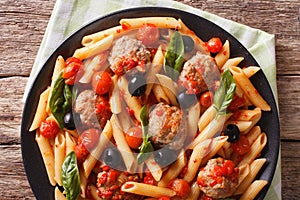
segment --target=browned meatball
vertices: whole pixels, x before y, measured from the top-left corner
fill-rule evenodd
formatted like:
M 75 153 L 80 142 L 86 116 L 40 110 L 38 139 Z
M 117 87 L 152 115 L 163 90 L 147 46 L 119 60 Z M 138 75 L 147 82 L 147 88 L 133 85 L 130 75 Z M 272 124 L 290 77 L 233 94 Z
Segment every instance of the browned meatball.
M 204 91 L 208 89 L 212 89 L 215 85 L 215 82 L 220 79 L 220 74 L 219 70 L 212 57 L 206 54 L 201 53 L 197 52 L 195 56 L 194 56 L 189 60 L 185 63 L 182 71 L 179 77 L 178 83 L 187 89 L 187 94 L 199 94 Z
M 231 160 L 226 160 L 222 158 L 215 158 L 217 159 L 212 159 L 208 161 L 207 165 L 200 171 L 198 175 L 197 182 L 199 187 L 205 194 L 206 195 L 213 198 L 225 198 L 231 196 L 238 183 L 238 176 L 239 170 L 234 164 Z
M 123 36 L 117 40 L 113 46 L 111 51 L 110 56 L 108 59 L 111 66 L 112 71 L 118 75 L 121 75 L 134 68 L 135 68 L 139 71 L 145 71 L 145 67 L 144 65 L 150 62 L 151 54 L 142 43 L 142 42 L 136 39 L 128 37 L 129 36 Z
M 182 110 L 175 106 L 170 106 L 164 103 L 160 103 L 155 105 L 155 106 L 149 115 L 149 123 L 148 132 L 151 136 L 151 140 L 156 147 L 163 147 L 168 145 L 170 149 L 180 149 L 183 145 L 187 135 L 185 131 L 186 126 L 186 122 Z

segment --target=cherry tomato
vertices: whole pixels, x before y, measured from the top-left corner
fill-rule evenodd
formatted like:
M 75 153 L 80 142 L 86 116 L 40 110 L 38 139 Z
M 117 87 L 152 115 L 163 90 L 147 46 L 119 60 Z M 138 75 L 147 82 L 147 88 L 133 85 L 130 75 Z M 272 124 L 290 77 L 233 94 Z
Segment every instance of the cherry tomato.
M 47 138 L 54 138 L 59 131 L 60 128 L 59 127 L 57 123 L 53 120 L 47 120 L 49 121 L 44 121 L 42 122 L 40 127 L 39 128 L 40 134 Z
M 74 85 L 76 79 L 79 79 L 79 77 L 77 78 L 75 77 L 83 75 L 82 74 L 82 70 L 79 74 L 80 69 L 81 71 L 82 69 L 82 61 L 79 59 L 75 57 L 71 57 L 66 60 L 65 65 L 66 66 L 63 71 L 62 77 L 65 78 L 65 83 L 69 85 Z
M 175 178 L 177 179 L 172 180 L 170 183 L 168 187 L 174 191 L 175 191 L 177 196 L 183 197 L 189 194 L 190 190 L 190 186 L 188 182 L 182 179 L 181 179 Z
M 234 111 L 243 106 L 246 104 L 246 100 L 244 96 L 244 95 L 241 97 L 240 97 L 236 94 L 235 93 L 231 103 L 230 104 L 228 108 L 228 110 Z
M 209 91 L 205 91 L 207 92 L 202 93 L 200 97 L 200 104 L 205 107 L 208 107 L 212 105 L 213 99 L 213 93 Z
M 159 38 L 159 31 L 157 27 L 155 25 L 151 24 L 146 24 L 138 30 L 137 35 L 137 39 L 143 41 L 141 42 L 145 45 L 151 45 L 157 42 Z
M 109 73 L 104 71 L 100 71 L 100 72 L 95 73 L 92 80 L 92 86 L 96 94 L 102 95 L 107 93 L 110 89 L 112 85 L 112 81 L 111 77 Z
M 134 149 L 138 149 L 140 145 L 141 145 L 143 141 L 142 136 L 142 132 L 141 128 L 137 127 L 131 127 L 126 133 L 125 137 L 126 139 L 127 144 L 132 148 Z
M 95 147 L 98 141 L 98 139 L 100 134 L 98 130 L 93 128 L 89 129 L 88 129 L 83 132 L 80 136 L 78 140 L 79 145 L 81 142 L 85 147 L 88 150 L 90 150 Z
M 236 143 L 231 143 L 231 148 L 232 146 L 233 151 L 239 155 L 243 155 L 245 154 L 249 151 L 250 147 L 250 145 L 248 140 L 246 136 L 242 135 L 241 135 L 239 139 Z
M 146 174 L 143 180 L 143 181 L 145 184 L 154 185 L 155 181 L 151 173 L 150 172 L 146 172 Z
M 221 51 L 223 46 L 222 41 L 221 42 L 220 38 L 216 37 L 211 38 L 207 43 L 206 42 L 209 51 L 212 53 L 217 53 Z
M 80 144 L 76 145 L 74 150 L 76 155 L 77 161 L 80 166 L 81 162 L 82 164 L 83 162 L 87 156 L 89 152 L 88 151 L 84 145 L 83 143 L 78 143 Z

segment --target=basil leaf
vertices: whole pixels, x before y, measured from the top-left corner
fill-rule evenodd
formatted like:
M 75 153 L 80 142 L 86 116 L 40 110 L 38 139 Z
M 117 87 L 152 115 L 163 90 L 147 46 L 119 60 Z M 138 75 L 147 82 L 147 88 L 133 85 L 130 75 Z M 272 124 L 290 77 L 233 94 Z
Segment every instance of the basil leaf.
M 63 105 L 65 101 L 64 94 L 63 96 L 64 91 L 65 81 L 63 77 L 62 78 L 62 73 L 61 73 L 56 80 L 52 90 L 50 99 L 49 104 L 50 110 L 53 115 L 57 121 L 61 129 L 62 127 L 63 129 L 63 120 L 64 112 Z
M 78 197 L 80 193 L 80 183 L 79 168 L 78 170 L 76 155 L 74 151 L 71 151 L 65 158 L 62 167 L 62 171 L 61 175 L 62 183 L 64 189 L 66 193 L 66 196 L 67 200 L 76 200 Z
M 61 129 L 65 128 L 64 127 L 63 122 L 64 114 L 69 111 L 72 107 L 72 101 L 73 97 L 71 89 L 69 85 L 65 84 L 65 80 L 62 76 L 62 72 L 56 80 L 53 87 L 49 103 L 50 110 L 53 115 L 57 121 Z
M 223 115 L 226 114 L 226 110 L 230 104 L 232 100 L 236 89 L 236 85 L 233 77 L 229 70 L 226 70 L 222 75 L 219 88 L 218 89 L 215 93 L 214 98 L 214 106 L 218 113 Z
M 150 153 L 151 151 L 152 153 L 154 149 L 150 141 L 149 140 L 149 136 L 147 132 L 147 128 L 149 121 L 148 123 L 147 107 L 145 106 L 143 106 L 140 113 L 140 116 L 142 124 L 143 140 L 143 142 L 139 148 L 140 150 L 140 152 L 137 157 L 138 164 L 140 164 L 149 158 L 151 154 Z
M 180 33 L 176 31 L 171 37 L 166 54 L 165 58 L 164 69 L 165 73 L 174 80 L 176 80 L 178 77 L 180 72 L 181 72 L 184 61 L 184 43 L 182 37 Z

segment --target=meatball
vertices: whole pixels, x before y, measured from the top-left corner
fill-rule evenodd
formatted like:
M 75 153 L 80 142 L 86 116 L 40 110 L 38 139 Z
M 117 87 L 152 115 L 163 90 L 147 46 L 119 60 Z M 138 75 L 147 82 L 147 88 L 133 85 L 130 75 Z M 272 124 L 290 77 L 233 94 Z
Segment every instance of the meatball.
M 164 103 L 160 103 L 155 105 L 153 109 L 149 115 L 149 125 L 148 132 L 151 137 L 151 140 L 155 146 L 161 148 L 168 145 L 170 149 L 174 149 L 174 150 L 182 148 L 187 135 L 185 131 L 186 125 L 186 120 L 182 111 L 182 110 L 175 106 L 170 106 Z
M 212 57 L 206 54 L 200 53 L 202 52 L 197 52 L 195 56 L 194 56 L 184 64 L 182 72 L 180 74 L 179 78 L 178 83 L 187 89 L 186 93 L 189 94 L 199 94 L 204 91 L 214 88 L 215 84 L 216 81 L 220 79 L 220 74 L 219 70 Z
M 135 200 L 140 199 L 139 196 L 133 194 L 127 193 L 123 193 L 120 191 L 121 185 L 130 180 L 138 182 L 140 180 L 139 179 L 138 175 L 130 175 L 127 173 L 122 172 L 112 169 L 108 169 L 110 170 L 103 171 L 99 173 L 98 172 L 97 179 L 97 184 L 96 182 L 98 196 L 102 199 L 105 200 L 113 199 L 118 200 Z
M 108 59 L 111 66 L 111 70 L 118 75 L 121 75 L 134 68 L 135 68 L 139 71 L 145 72 L 145 64 L 149 63 L 151 59 L 151 54 L 142 43 L 142 42 L 136 39 L 128 37 L 129 36 L 123 36 L 116 41 L 112 48 L 110 55 Z
M 78 96 L 75 102 L 74 109 L 76 112 L 80 114 L 80 117 L 82 124 L 88 127 L 91 127 L 99 125 L 103 129 L 106 123 L 108 119 L 109 120 L 111 116 L 111 112 L 108 100 L 105 97 L 94 94 L 96 93 L 92 90 L 83 90 Z
M 202 169 L 200 171 L 198 175 L 197 182 L 199 187 L 205 194 L 206 195 L 213 198 L 225 198 L 231 196 L 238 183 L 238 176 L 239 170 L 234 164 L 231 160 L 226 160 L 222 158 L 216 158 L 208 161 L 207 165 Z

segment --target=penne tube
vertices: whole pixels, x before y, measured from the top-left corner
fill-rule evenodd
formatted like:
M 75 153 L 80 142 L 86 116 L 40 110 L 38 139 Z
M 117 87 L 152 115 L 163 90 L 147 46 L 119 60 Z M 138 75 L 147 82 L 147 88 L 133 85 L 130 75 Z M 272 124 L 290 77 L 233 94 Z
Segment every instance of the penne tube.
M 246 179 L 250 172 L 250 169 L 249 164 L 246 164 L 239 167 L 238 183 L 238 185 Z
M 261 129 L 260 126 L 254 126 L 249 132 L 246 136 L 248 140 L 250 145 L 254 144 L 253 143 L 261 133 Z
M 116 75 L 112 77 L 113 85 L 112 90 L 111 88 L 109 102 L 111 110 L 113 114 L 119 114 L 122 110 L 122 105 L 119 88 L 117 82 L 118 82 L 118 77 Z
M 243 68 L 243 71 L 245 75 L 249 78 L 255 74 L 260 70 L 260 68 L 256 66 L 251 66 Z
M 234 57 L 236 58 L 231 58 L 226 61 L 222 67 L 222 71 L 228 70 L 227 69 L 231 66 L 238 66 L 239 63 L 244 60 L 244 57 Z
M 215 60 L 217 65 L 220 69 L 222 69 L 224 64 L 226 63 L 230 56 L 230 44 L 228 40 L 226 40 L 221 51 L 215 56 Z
M 187 163 L 187 158 L 185 154 L 184 150 L 182 150 L 179 155 L 177 159 L 168 169 L 163 175 L 162 179 L 158 182 L 158 186 L 161 187 L 167 187 L 170 181 L 177 177 L 181 172 L 186 165 Z
M 92 149 L 90 153 L 86 159 L 84 161 L 82 165 L 85 177 L 88 178 L 92 170 L 97 162 L 103 151 L 106 147 L 110 140 L 112 136 L 112 129 L 110 121 L 108 120 L 102 132 L 99 137 L 98 142 L 94 149 Z
M 257 159 L 255 160 L 250 164 L 249 173 L 245 179 L 241 182 L 237 188 L 234 193 L 234 195 L 239 195 L 244 193 L 251 184 L 262 167 L 266 161 L 265 157 L 260 159 Z
M 207 139 L 212 138 L 216 135 L 221 131 L 226 121 L 231 115 L 232 114 L 228 114 L 226 115 L 219 115 L 210 122 L 205 128 L 202 132 L 200 132 L 198 136 L 192 141 L 188 147 L 188 149 L 192 149 L 198 144 Z
M 152 197 L 156 198 L 160 198 L 161 196 L 165 196 L 172 197 L 176 195 L 176 192 L 168 188 L 160 187 L 153 185 L 146 184 L 144 183 L 140 183 L 136 182 L 128 181 L 121 186 L 121 191 L 135 194 L 140 195 Z
M 265 111 L 270 111 L 271 109 L 269 105 L 268 104 L 258 92 L 247 77 L 244 73 L 243 70 L 238 67 L 230 67 L 229 69 L 233 75 L 234 78 L 237 84 L 241 87 L 245 94 L 256 107 L 260 108 Z
M 47 118 L 47 114 L 46 109 L 48 103 L 48 99 L 50 92 L 50 87 L 48 88 L 42 92 L 39 98 L 39 100 L 37 108 L 33 121 L 29 130 L 29 131 L 33 131 L 38 128 L 39 128 L 42 122 L 43 121 Z
M 140 100 L 136 97 L 131 95 L 128 90 L 128 82 L 124 76 L 123 76 L 119 78 L 118 84 L 121 94 L 123 94 L 123 96 L 124 100 L 129 108 L 130 109 L 134 112 L 134 115 L 137 120 L 140 121 L 140 113 L 142 106 Z
M 37 130 L 35 139 L 39 147 L 44 163 L 47 173 L 49 180 L 51 185 L 55 186 L 56 182 L 54 176 L 55 178 L 54 161 L 54 155 L 53 150 L 47 138 L 46 138 L 38 132 Z
M 199 102 L 197 102 L 197 103 L 189 108 L 188 113 L 188 138 L 194 139 L 193 138 L 196 136 L 198 129 L 197 123 L 199 119 L 200 115 L 200 111 L 201 107 Z
M 121 112 L 118 114 L 118 118 L 120 123 L 122 127 L 122 130 L 125 132 L 127 132 L 130 127 L 133 125 L 131 125 L 132 120 L 127 110 L 126 109 L 125 105 L 123 105 L 122 108 Z M 121 103 L 124 104 L 124 102 Z
M 101 53 L 106 50 L 109 49 L 112 43 L 114 38 L 113 35 L 110 35 L 105 38 L 102 39 L 95 43 L 88 46 L 83 47 L 75 50 L 73 57 L 75 57 L 81 60 L 83 60 L 96 55 L 97 54 Z
M 209 148 L 211 149 L 209 150 L 207 155 L 201 160 L 201 162 L 200 166 L 201 166 L 205 165 L 208 161 L 209 160 L 215 156 L 219 150 L 223 147 L 226 142 L 228 138 L 228 136 L 218 136 L 220 137 L 213 138 L 211 144 Z
M 79 169 L 80 187 L 80 197 L 85 198 L 86 198 L 86 193 L 87 181 L 88 181 L 84 174 L 83 169 L 81 168 Z
M 162 48 L 162 46 L 160 45 L 157 50 L 152 61 L 152 65 L 151 66 L 148 70 L 146 77 L 147 87 L 146 86 L 145 96 L 148 97 L 152 90 L 153 85 L 156 83 L 156 75 L 161 69 L 163 65 L 164 61 L 164 54 Z
M 151 173 L 153 177 L 156 181 L 160 181 L 161 177 L 162 177 L 163 171 L 161 168 L 156 162 L 152 153 L 151 155 L 145 162 L 147 166 L 147 167 Z
M 231 118 L 232 120 L 245 121 L 252 121 L 256 116 L 257 115 L 261 114 L 261 110 L 257 109 L 253 110 L 238 110 L 234 111 L 234 112 Z
M 202 160 L 210 150 L 211 149 L 210 146 L 212 142 L 212 139 L 207 139 L 200 143 L 195 146 L 191 155 L 187 166 L 187 170 L 183 178 L 185 180 L 188 182 L 191 182 L 195 177 L 197 173 L 200 166 Z
M 253 124 L 253 122 L 251 121 L 245 121 L 229 120 L 225 123 L 224 128 L 229 124 L 233 124 L 236 125 L 239 129 L 241 133 L 247 132 L 245 131 L 250 129 Z
M 175 18 L 171 17 L 143 17 L 139 18 L 125 18 L 120 20 L 120 25 L 121 23 L 122 27 L 126 27 L 126 29 L 134 29 L 139 28 L 147 24 L 151 24 L 154 25 L 158 28 L 175 29 L 181 29 L 181 25 L 180 24 Z
M 213 105 L 212 105 L 207 109 L 206 109 L 204 113 L 203 113 L 199 119 L 198 124 L 198 131 L 201 132 L 205 129 L 208 124 L 212 121 L 215 116 L 216 116 L 217 112 Z
M 113 134 L 114 140 L 115 138 L 116 145 L 119 150 L 121 154 L 126 167 L 128 171 L 132 171 L 135 164 L 135 158 L 130 148 L 127 143 L 123 132 L 120 126 L 119 120 L 115 114 L 113 114 L 111 118 L 111 122 Z
M 243 156 L 243 159 L 239 162 L 238 166 L 242 166 L 243 164 L 250 163 L 256 158 L 257 158 L 266 144 L 267 142 L 267 137 L 265 133 L 261 133 L 251 146 L 249 152 Z
M 88 185 L 89 190 L 91 195 L 93 199 L 94 200 L 104 200 L 98 196 L 98 194 L 96 186 L 92 185 Z
M 257 180 L 253 182 L 247 189 L 240 198 L 240 200 L 251 200 L 255 199 L 255 198 L 258 194 L 268 183 L 267 181 L 263 180 Z
M 57 186 L 56 186 L 54 190 L 54 196 L 55 200 L 66 200 L 66 198 L 63 194 L 59 189 Z
M 56 135 L 55 139 L 54 152 L 54 162 L 55 176 L 55 180 L 59 186 L 62 186 L 61 176 L 62 166 L 66 153 L 66 141 L 65 136 L 63 131 L 62 130 Z
M 170 104 L 170 101 L 168 97 L 165 93 L 161 86 L 161 85 L 158 84 L 154 84 L 152 89 L 153 93 L 156 98 L 157 101 L 159 102 L 163 102 L 167 104 Z
M 107 52 L 103 52 L 103 53 L 96 55 L 92 58 L 85 60 L 83 64 L 84 69 L 84 73 L 83 75 L 79 80 L 80 83 L 90 83 L 95 72 L 100 70 L 103 69 L 103 71 L 108 67 L 108 63 L 106 62 L 107 54 L 108 54 Z
M 163 90 L 170 101 L 171 104 L 174 105 L 178 105 L 177 99 L 176 97 L 176 93 L 177 93 L 172 79 L 170 77 L 160 74 L 156 74 L 156 76 Z
M 65 131 L 66 148 L 66 155 L 67 155 L 71 152 L 75 150 L 75 145 L 76 147 L 77 143 L 75 139 L 69 131 Z

